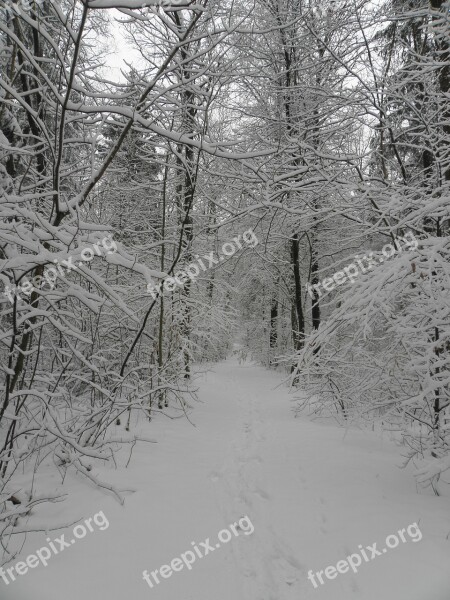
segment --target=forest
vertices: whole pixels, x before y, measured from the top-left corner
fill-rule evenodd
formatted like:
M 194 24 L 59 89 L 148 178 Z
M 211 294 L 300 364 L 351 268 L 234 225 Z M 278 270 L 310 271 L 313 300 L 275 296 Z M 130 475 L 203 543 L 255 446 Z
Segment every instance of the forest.
M 333 580 L 313 587 L 305 575 L 313 561 L 292 559 L 280 540 L 264 529 L 270 518 L 249 501 L 215 522 L 174 537 L 173 556 L 235 519 L 236 564 L 246 564 L 253 583 L 227 592 L 199 558 L 208 578 L 190 589 L 189 571 L 181 589 L 142 582 L 141 570 L 169 560 L 162 551 L 137 569 L 135 600 L 150 594 L 169 600 L 183 596 L 205 599 L 283 600 L 293 598 L 443 600 L 450 598 L 450 222 L 450 2 L 441 0 L 0 0 L 0 506 L 1 564 L 5 565 L 46 542 L 42 538 L 110 506 L 111 536 L 114 516 L 131 510 L 131 521 L 170 521 L 177 512 L 173 499 L 186 492 L 185 519 L 198 504 L 207 516 L 213 510 L 201 491 L 188 491 L 203 459 L 227 488 L 217 493 L 221 506 L 242 495 L 241 484 L 271 497 L 253 479 L 266 471 L 275 495 L 297 478 L 297 465 L 312 463 L 310 511 L 318 510 L 321 468 L 332 494 L 340 488 L 331 471 L 333 460 L 343 468 L 344 482 L 371 472 L 372 450 L 378 458 L 383 490 L 403 485 L 406 505 L 425 511 L 409 520 L 423 526 L 424 542 L 410 545 L 409 568 L 427 569 L 421 585 L 413 578 L 404 592 L 375 583 L 339 589 Z M 67 566 L 26 575 L 51 600 L 80 562 L 93 536 L 65 554 Z M 382 530 L 390 533 L 408 524 L 388 511 L 363 534 L 364 518 L 344 545 L 347 553 Z M 75 587 L 65 598 L 120 598 L 133 588 L 95 586 Z M 302 521 L 302 495 L 292 487 L 297 506 L 277 498 L 272 512 Z M 0 598 L 21 600 L 41 597 L 4 576 Z M 318 568 L 346 556 L 341 549 L 328 559 L 315 531 L 309 533 Z M 272 440 L 271 466 L 261 467 L 265 434 Z M 355 487 L 338 501 L 360 507 Z M 124 529 L 114 544 L 131 543 L 131 533 Z M 343 449 L 347 436 L 355 436 L 355 447 Z M 106 579 L 118 568 L 104 563 Z

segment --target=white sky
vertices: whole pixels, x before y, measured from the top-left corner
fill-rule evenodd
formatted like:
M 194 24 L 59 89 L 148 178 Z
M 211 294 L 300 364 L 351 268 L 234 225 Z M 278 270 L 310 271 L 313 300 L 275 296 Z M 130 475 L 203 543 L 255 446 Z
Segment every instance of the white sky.
M 113 36 L 111 40 L 111 51 L 107 59 L 107 77 L 115 81 L 125 81 L 120 71 L 127 69 L 125 62 L 134 64 L 140 59 L 140 55 L 129 45 L 124 35 L 124 26 L 119 23 L 117 19 L 123 20 L 127 18 L 118 11 L 112 9 L 110 18 L 111 24 L 111 32 Z

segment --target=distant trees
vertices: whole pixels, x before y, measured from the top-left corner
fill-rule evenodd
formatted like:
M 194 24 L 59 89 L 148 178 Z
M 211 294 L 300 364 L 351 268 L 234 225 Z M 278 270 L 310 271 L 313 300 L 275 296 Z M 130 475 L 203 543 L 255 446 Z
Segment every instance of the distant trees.
M 259 143 L 274 150 L 259 168 L 266 178 L 256 193 L 253 188 L 250 194 L 261 214 L 257 196 L 261 197 L 268 229 L 264 269 L 271 271 L 271 306 L 261 309 L 271 323 L 266 341 L 272 355 L 280 355 L 301 350 L 310 331 L 318 328 L 322 317 L 329 312 L 313 286 L 313 298 L 306 292 L 308 286 L 317 284 L 320 272 L 357 245 L 352 237 L 358 235 L 350 211 L 354 209 L 354 199 L 350 196 L 352 184 L 358 177 L 352 163 L 359 157 L 355 151 L 361 136 L 361 125 L 358 121 L 359 106 L 354 94 L 352 75 L 345 70 L 345 65 L 352 66 L 356 60 L 358 51 L 349 41 L 355 33 L 352 2 L 318 4 L 314 2 L 300 4 L 289 1 L 261 2 L 254 14 L 255 28 L 266 31 L 264 36 L 255 37 L 243 68 L 241 86 L 246 108 L 246 120 L 251 119 Z M 287 314 L 290 321 L 291 341 L 275 343 L 275 322 L 278 317 L 283 324 Z

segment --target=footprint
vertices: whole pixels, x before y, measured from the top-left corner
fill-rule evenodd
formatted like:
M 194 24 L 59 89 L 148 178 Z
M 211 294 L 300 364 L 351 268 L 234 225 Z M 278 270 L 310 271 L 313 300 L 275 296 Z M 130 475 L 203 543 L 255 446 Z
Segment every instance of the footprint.
M 296 557 L 291 555 L 285 554 L 284 558 L 293 568 L 298 569 L 303 572 L 303 571 L 306 572 L 306 570 L 304 566 Z
M 352 578 L 350 581 L 351 581 L 351 588 L 352 590 L 355 594 L 359 592 L 360 590 L 360 589 L 355 580 L 355 579 Z
M 258 488 L 254 488 L 256 489 L 252 490 L 253 492 L 254 493 L 258 495 L 262 498 L 266 500 L 270 500 L 270 498 L 269 494 L 265 492 L 265 491 Z

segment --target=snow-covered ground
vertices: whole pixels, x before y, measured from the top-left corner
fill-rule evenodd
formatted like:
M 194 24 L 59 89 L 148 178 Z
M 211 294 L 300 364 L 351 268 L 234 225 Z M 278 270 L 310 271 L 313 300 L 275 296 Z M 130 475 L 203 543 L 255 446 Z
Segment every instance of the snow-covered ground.
M 356 600 L 448 600 L 450 596 L 450 499 L 417 491 L 411 474 L 399 469 L 401 448 L 373 434 L 293 417 L 292 400 L 279 375 L 248 363 L 240 365 L 231 359 L 216 366 L 200 380 L 200 401 L 190 415 L 190 420 L 158 417 L 157 424 L 144 424 L 145 433 L 156 439 L 158 444 L 137 444 L 128 468 L 94 467 L 95 474 L 121 488 L 139 490 L 127 493 L 123 507 L 110 496 L 68 475 L 63 487 L 53 474 L 47 485 L 53 492 L 69 487 L 72 496 L 65 502 L 37 508 L 30 524 L 74 522 L 104 511 L 110 526 L 104 531 L 96 530 L 49 560 L 48 567 L 37 567 L 7 586 L 0 580 L 0 600 L 146 600 L 298 600 L 302 599 Z M 339 574 L 316 589 L 308 578 L 308 570 L 321 571 L 368 546 L 385 547 L 385 538 L 417 522 L 423 537 L 416 543 L 405 533 L 406 542 L 361 565 L 357 573 Z M 143 579 L 143 570 L 154 571 L 192 548 L 191 542 L 202 542 L 209 537 L 215 551 L 151 588 Z M 246 515 L 254 527 L 216 549 L 218 532 L 239 520 Z M 14 564 L 47 544 L 45 532 L 29 534 Z M 65 533 L 69 541 L 73 527 L 48 533 L 51 540 Z M 125 465 L 129 450 L 120 457 Z

